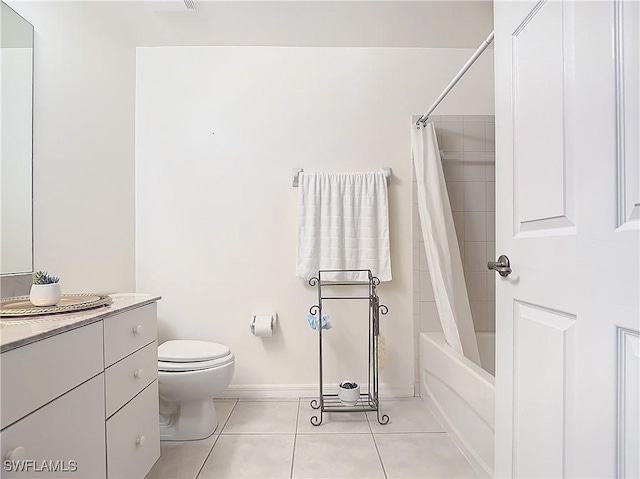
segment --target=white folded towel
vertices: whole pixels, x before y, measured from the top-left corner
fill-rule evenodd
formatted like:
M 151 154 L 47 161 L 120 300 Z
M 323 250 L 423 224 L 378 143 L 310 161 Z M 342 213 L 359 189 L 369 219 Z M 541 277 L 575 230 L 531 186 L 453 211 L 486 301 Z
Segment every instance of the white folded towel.
M 347 270 L 368 269 L 383 282 L 392 280 L 391 272 L 389 238 L 387 186 L 385 173 L 311 173 L 301 172 L 299 176 L 298 217 L 298 236 L 296 277 L 307 280 L 317 275 L 319 270 Z M 342 273 L 334 275 L 323 274 L 323 280 L 355 281 L 367 279 L 366 273 L 356 273 L 348 275 Z

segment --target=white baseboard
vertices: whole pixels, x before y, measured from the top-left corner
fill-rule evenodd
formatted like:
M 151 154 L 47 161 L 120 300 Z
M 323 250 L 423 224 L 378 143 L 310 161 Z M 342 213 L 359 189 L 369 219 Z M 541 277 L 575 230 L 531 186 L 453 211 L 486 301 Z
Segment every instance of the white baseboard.
M 319 393 L 319 388 L 318 384 L 263 384 L 259 385 L 229 385 L 226 390 L 215 397 L 219 398 L 250 399 L 296 399 L 300 397 L 317 397 Z M 414 384 L 403 386 L 388 386 L 381 384 L 379 388 L 379 396 L 382 398 L 399 398 L 414 397 Z M 325 394 L 337 394 L 337 386 L 325 387 Z M 366 385 L 361 385 L 361 392 L 366 392 Z

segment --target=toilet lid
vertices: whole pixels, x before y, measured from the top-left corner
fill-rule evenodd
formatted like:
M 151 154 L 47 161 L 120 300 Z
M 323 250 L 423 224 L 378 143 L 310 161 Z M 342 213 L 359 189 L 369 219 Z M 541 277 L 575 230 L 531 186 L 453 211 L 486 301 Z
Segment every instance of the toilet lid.
M 158 347 L 158 360 L 165 362 L 188 363 L 203 361 L 209 361 L 227 357 L 231 353 L 229 348 L 225 345 L 211 342 L 194 340 L 172 340 L 165 342 Z

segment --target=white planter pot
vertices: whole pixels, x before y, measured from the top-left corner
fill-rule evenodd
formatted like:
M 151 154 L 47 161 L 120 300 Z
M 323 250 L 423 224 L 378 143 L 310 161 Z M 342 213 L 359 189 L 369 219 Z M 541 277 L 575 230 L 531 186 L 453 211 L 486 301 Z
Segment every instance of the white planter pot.
M 58 283 L 53 283 L 51 284 L 33 284 L 30 291 L 30 302 L 35 306 L 52 306 L 57 304 L 60 300 L 62 296 L 60 284 Z
M 345 381 L 339 386 L 338 395 L 343 405 L 347 406 L 351 406 L 351 407 L 356 405 L 359 399 L 360 395 L 360 386 L 353 388 L 345 388 L 341 386 L 349 381 Z

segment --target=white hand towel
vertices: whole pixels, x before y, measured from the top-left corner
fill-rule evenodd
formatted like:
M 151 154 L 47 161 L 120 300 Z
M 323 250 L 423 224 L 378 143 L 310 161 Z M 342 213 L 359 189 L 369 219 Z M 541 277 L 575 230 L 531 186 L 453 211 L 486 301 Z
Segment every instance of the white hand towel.
M 298 215 L 298 236 L 296 277 L 307 280 L 317 275 L 319 270 L 345 270 L 368 269 L 383 282 L 392 280 L 390 258 L 388 216 L 388 203 L 386 177 L 383 172 L 367 173 L 309 173 L 301 172 L 299 176 Z M 356 273 L 349 275 L 337 274 L 332 277 L 323 273 L 323 279 L 347 281 L 368 279 L 366 273 Z

